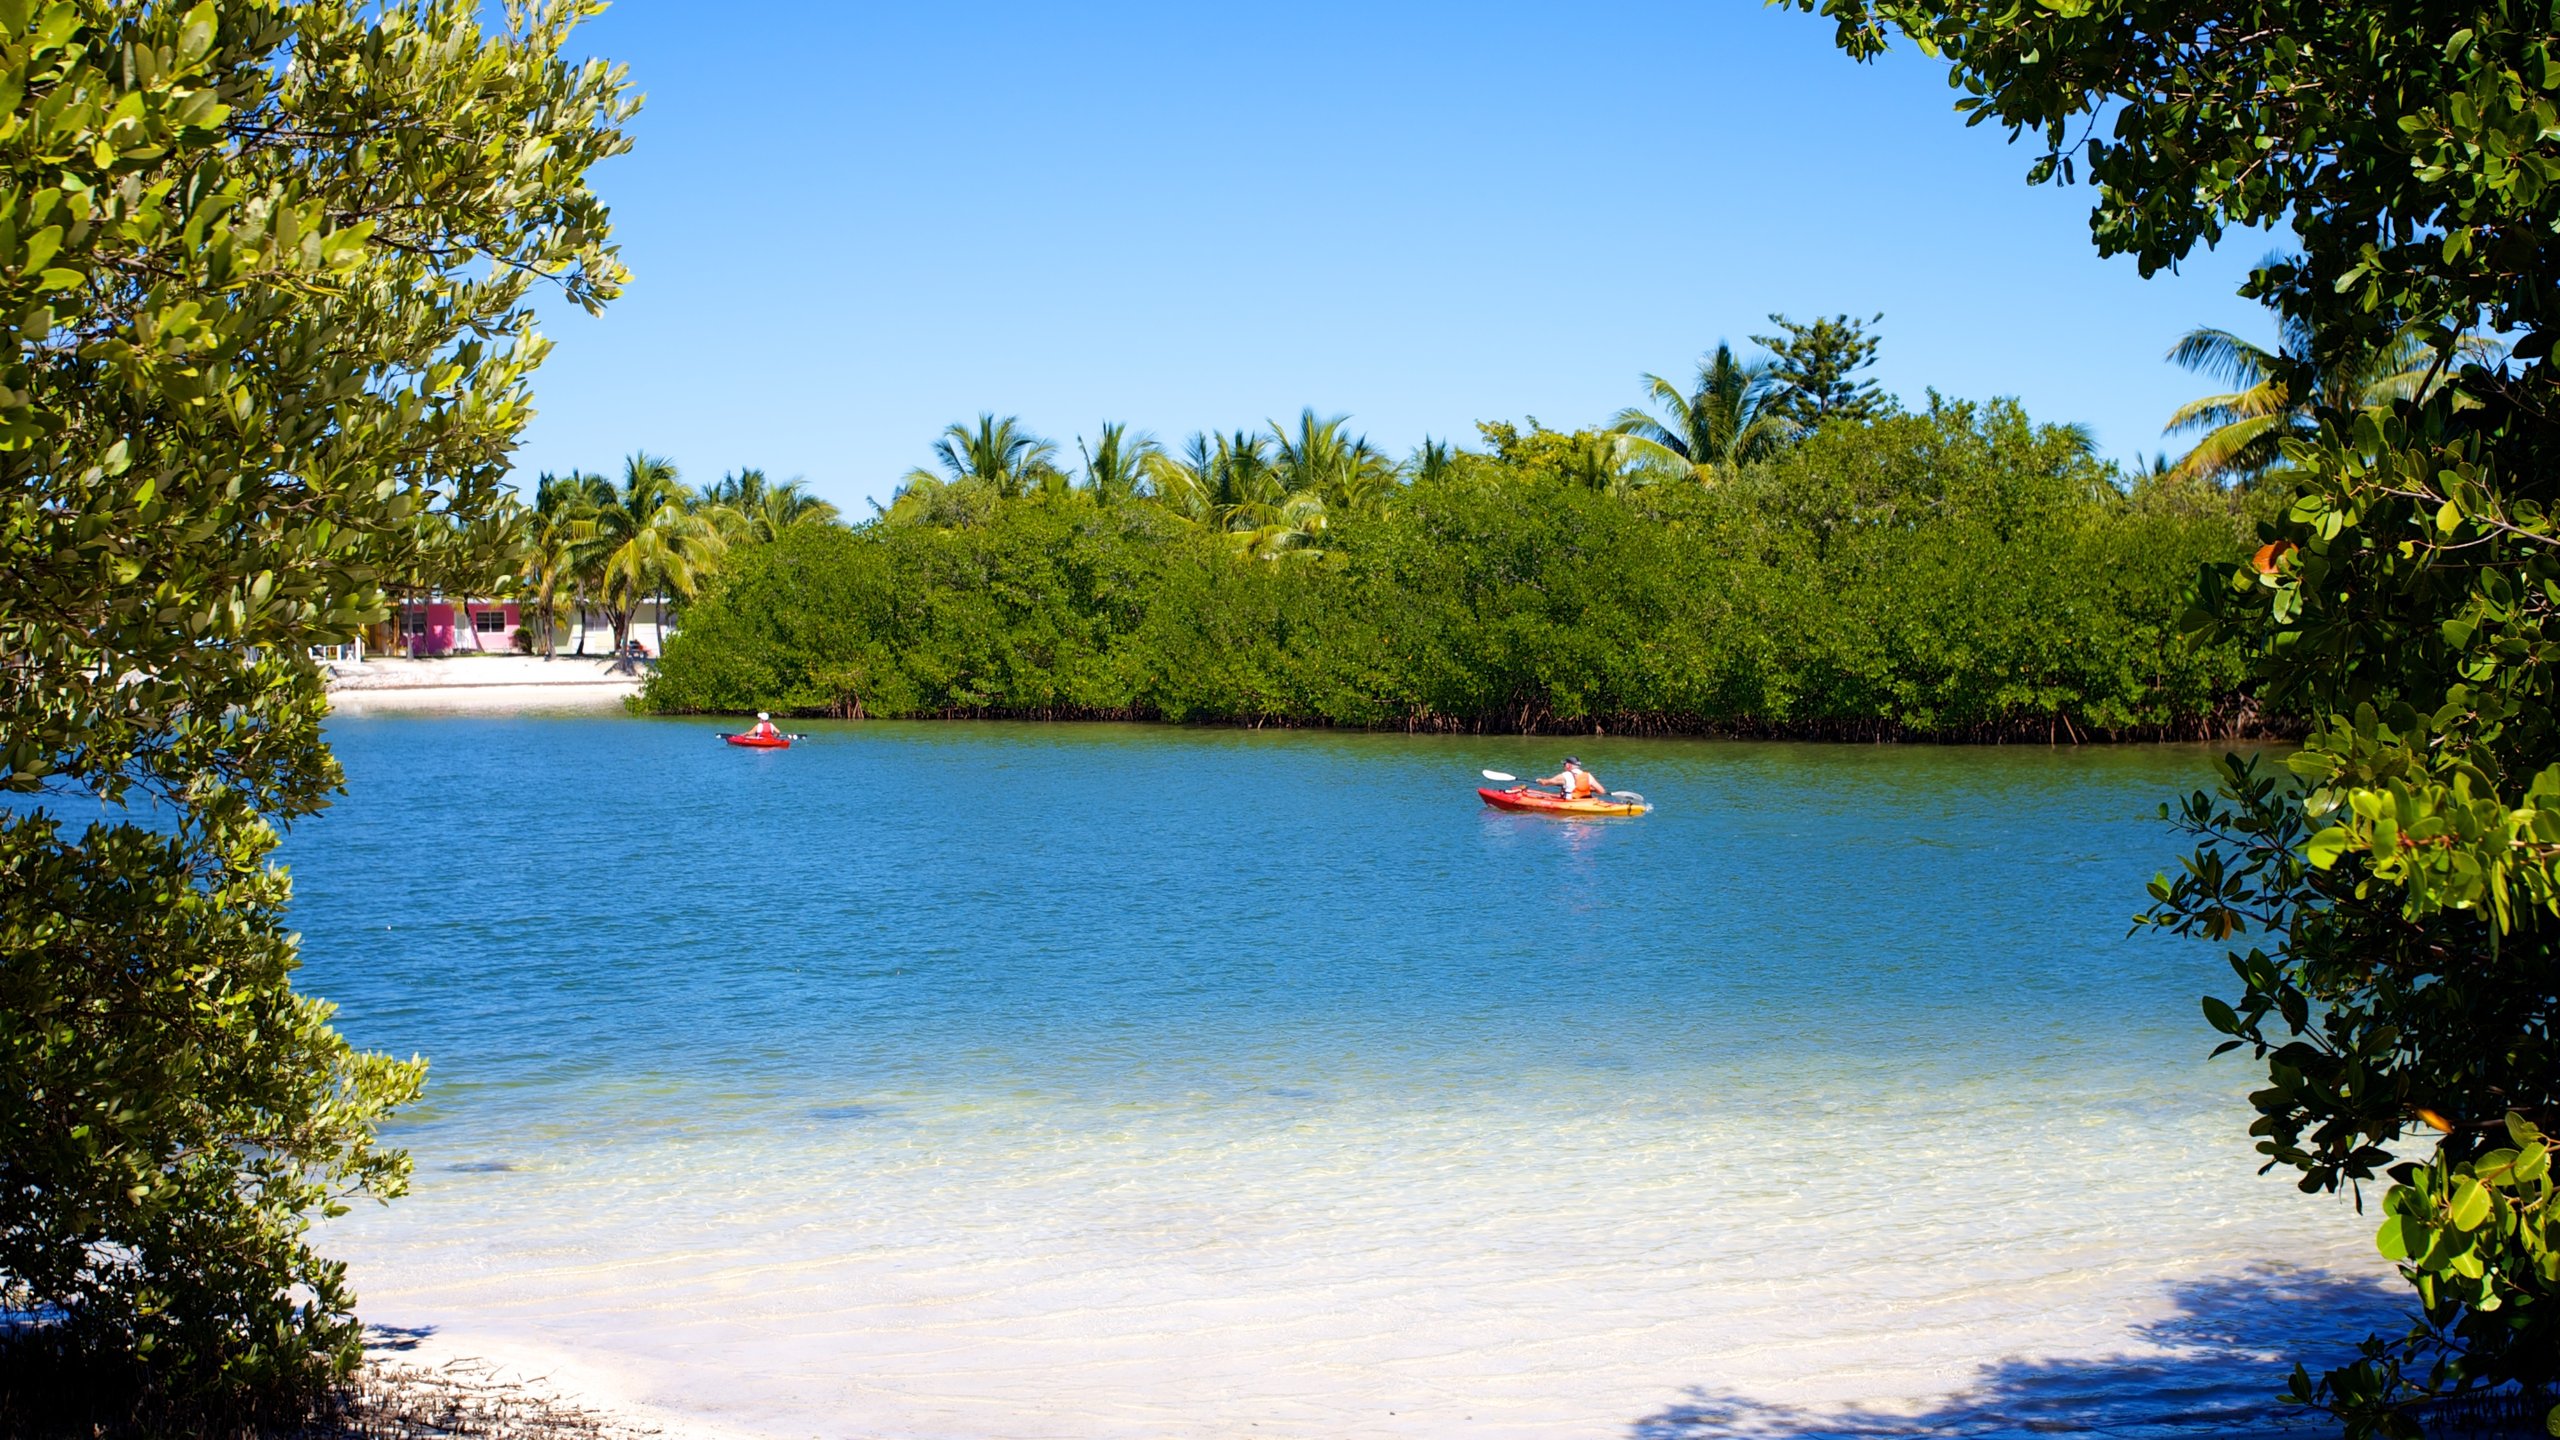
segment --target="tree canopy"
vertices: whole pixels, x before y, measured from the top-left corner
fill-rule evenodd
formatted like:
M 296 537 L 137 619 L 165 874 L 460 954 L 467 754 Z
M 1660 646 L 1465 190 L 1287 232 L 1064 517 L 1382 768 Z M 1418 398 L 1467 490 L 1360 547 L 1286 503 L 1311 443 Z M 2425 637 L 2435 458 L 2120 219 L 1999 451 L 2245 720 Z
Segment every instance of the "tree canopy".
M 418 1089 L 422 1067 L 354 1051 L 328 1027 L 329 1006 L 295 992 L 273 828 L 320 808 L 340 779 L 318 730 L 326 702 L 307 647 L 346 639 L 384 612 L 384 584 L 427 563 L 425 516 L 464 530 L 491 514 L 545 346 L 528 302 L 543 285 L 592 310 L 624 282 L 587 170 L 623 149 L 631 103 L 617 68 L 563 57 L 581 0 L 533 4 L 491 31 L 472 0 L 149 3 L 0 1 L 0 571 L 0 787 L 18 797 L 0 816 L 0 1295 L 58 1317 L 43 1339 L 117 1370 L 103 1394 L 215 1415 L 292 1403 L 358 1354 L 344 1272 L 309 1247 L 308 1220 L 353 1196 L 397 1193 L 406 1161 L 372 1142 L 377 1118 Z M 70 798 L 99 819 L 74 831 L 58 810 Z
M 2264 634 L 2254 662 L 2264 694 L 2312 718 L 2288 785 L 2234 760 L 2219 797 L 2198 795 L 2180 813 L 2200 849 L 2154 888 L 2154 923 L 2219 939 L 2261 937 L 2230 956 L 2241 993 L 2205 1002 L 2206 1020 L 2264 1064 L 2269 1084 L 2252 1095 L 2260 1153 L 2316 1192 L 2388 1178 L 2377 1244 L 2413 1284 L 2423 1318 L 2318 1379 L 2297 1371 L 2293 1398 L 2335 1409 L 2355 1434 L 2414 1434 L 2435 1401 L 2510 1384 L 2545 1393 L 2560 1377 L 2560 1278 L 2546 1135 L 2560 1127 L 2560 1054 L 2548 1034 L 2560 990 L 2560 706 L 2551 681 L 2560 593 L 2560 398 L 2547 361 L 2560 308 L 2560 29 L 2552 5 L 2511 0 L 2040 0 L 1796 0 L 1834 20 L 1842 48 L 1863 59 L 1900 34 L 1946 61 L 1958 111 L 2041 147 L 2029 179 L 2091 182 L 2095 245 L 2155 273 L 2238 229 L 2288 229 L 2296 247 L 2256 269 L 2244 290 L 2276 306 L 2289 343 L 2263 358 L 2261 382 L 2312 408 L 2282 443 L 2290 503 L 2263 523 L 2253 557 L 2204 576 L 2190 616 L 2201 633 Z M 2409 395 L 2366 406 L 2321 396 L 2321 382 L 2413 333 L 2430 358 Z M 2463 352 L 2471 332 L 2513 339 L 2511 357 L 2491 364 Z M 2414 1138 L 2432 1148 L 2404 1162 L 2392 1148 Z

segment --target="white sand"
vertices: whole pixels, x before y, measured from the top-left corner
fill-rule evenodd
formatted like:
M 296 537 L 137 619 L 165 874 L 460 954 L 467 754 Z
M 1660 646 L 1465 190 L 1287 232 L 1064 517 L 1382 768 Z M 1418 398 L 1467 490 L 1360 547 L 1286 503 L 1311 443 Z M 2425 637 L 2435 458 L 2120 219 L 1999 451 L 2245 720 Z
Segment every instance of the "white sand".
M 614 708 L 639 691 L 646 669 L 599 658 L 465 654 L 435 659 L 391 658 L 329 665 L 332 708 L 347 713 L 414 711 L 489 713 Z
M 2322 1270 L 2346 1282 L 2376 1277 L 2367 1221 L 2253 1176 L 2221 1125 L 2159 1124 L 2129 1095 L 2115 1124 L 2069 1123 L 1982 1095 L 1984 1123 L 1945 1127 L 1923 1103 L 1825 1096 L 1779 1131 L 1669 1093 L 1602 1098 L 1585 1085 L 1575 1103 L 1413 1111 L 1385 1096 L 1277 1105 L 1212 1126 L 1123 1106 L 1103 1114 L 1004 1095 L 894 1109 L 873 1121 L 752 1127 L 709 1113 L 671 1132 L 618 1124 L 454 1154 L 422 1135 L 418 1195 L 335 1234 L 377 1322 L 435 1327 L 437 1344 L 545 1374 L 575 1401 L 647 1418 L 671 1435 L 858 1436 L 922 1440 L 1338 1437 L 1704 1435 L 1721 1406 L 1776 1432 L 1814 1417 L 2016 1415 L 2112 1398 L 2144 1382 L 2233 1381 L 2231 1352 L 2283 1351 L 2326 1316 L 2182 1314 L 2181 1287 L 2278 1292 Z M 2254 1403 L 2277 1383 L 2259 1374 L 2235 1398 Z

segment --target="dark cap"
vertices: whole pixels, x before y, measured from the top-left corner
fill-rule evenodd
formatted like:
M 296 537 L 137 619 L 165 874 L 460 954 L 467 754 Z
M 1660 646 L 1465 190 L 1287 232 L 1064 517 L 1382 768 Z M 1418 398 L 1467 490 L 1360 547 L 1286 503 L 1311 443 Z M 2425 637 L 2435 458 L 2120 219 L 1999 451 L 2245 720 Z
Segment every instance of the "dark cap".
M 1577 757 L 1567 756 L 1563 763 L 1570 766 L 1581 764 Z

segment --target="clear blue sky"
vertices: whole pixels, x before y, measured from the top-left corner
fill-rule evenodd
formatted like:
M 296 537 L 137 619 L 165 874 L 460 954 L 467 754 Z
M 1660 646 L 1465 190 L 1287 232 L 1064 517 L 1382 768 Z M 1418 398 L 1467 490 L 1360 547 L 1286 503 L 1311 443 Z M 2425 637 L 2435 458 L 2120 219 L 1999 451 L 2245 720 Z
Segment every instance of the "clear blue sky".
M 2231 289 L 2265 246 L 2248 240 L 2150 282 L 2089 246 L 2086 191 L 2025 186 L 2029 152 L 1955 118 L 1941 67 L 1908 51 L 1864 68 L 1836 54 L 1824 21 L 1745 0 L 1551 5 L 702 3 L 624 0 L 581 34 L 588 49 L 625 61 L 646 97 L 633 152 L 598 173 L 635 281 L 601 320 L 560 313 L 520 469 L 612 469 L 633 448 L 671 456 L 696 483 L 754 464 L 864 513 L 955 419 L 1014 412 L 1067 448 L 1110 418 L 1174 439 L 1194 429 L 1251 426 L 1316 405 L 1401 456 L 1427 434 L 1473 440 L 1479 418 L 1592 424 L 1637 398 L 1641 371 L 1682 374 L 1721 337 L 1743 345 L 1769 312 L 1884 314 L 1880 381 L 1899 395 L 2019 396 L 2039 419 L 2088 422 L 2110 455 L 2158 449 L 2160 419 L 2202 384 L 2160 358 L 2195 323 L 2270 330 Z

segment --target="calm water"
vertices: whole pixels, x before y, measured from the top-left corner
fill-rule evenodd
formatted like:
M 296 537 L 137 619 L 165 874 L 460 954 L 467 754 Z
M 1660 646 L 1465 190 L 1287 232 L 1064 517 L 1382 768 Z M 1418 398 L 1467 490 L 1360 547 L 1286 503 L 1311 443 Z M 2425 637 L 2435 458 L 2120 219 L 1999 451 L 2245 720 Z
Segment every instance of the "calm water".
M 2204 753 L 1574 741 L 1599 776 L 1662 807 L 1641 821 L 1562 822 L 1487 812 L 1469 793 L 1478 766 L 1543 774 L 1561 742 L 988 725 L 828 727 L 788 754 L 731 751 L 701 721 L 371 716 L 334 725 L 353 793 L 290 843 L 307 977 L 362 1043 L 434 1058 L 429 1097 L 396 1131 L 419 1162 L 415 1195 L 337 1227 L 372 1318 L 484 1352 L 541 1356 L 600 1391 L 743 1431 L 834 1436 L 1998 1434 L 2263 1430 L 2288 1349 L 2332 1350 L 2392 1314 L 2363 1220 L 2252 1172 L 2240 1061 L 2209 1064 L 2194 997 L 2229 977 L 2213 952 L 2125 934 L 2144 879 L 2172 856 L 2153 807 L 2201 775 Z

